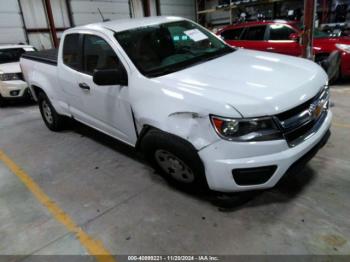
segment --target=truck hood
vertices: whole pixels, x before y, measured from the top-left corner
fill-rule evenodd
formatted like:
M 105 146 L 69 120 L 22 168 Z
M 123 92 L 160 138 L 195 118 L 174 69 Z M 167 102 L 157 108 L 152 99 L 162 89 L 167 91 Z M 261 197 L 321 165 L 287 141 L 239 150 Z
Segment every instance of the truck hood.
M 234 107 L 243 117 L 253 117 L 273 115 L 286 111 L 299 105 L 316 95 L 319 91 L 327 82 L 327 76 L 323 69 L 313 62 L 308 60 L 284 55 L 240 49 L 232 53 L 224 56 L 186 69 L 158 78 L 158 81 L 167 86 L 174 88 L 190 103 L 197 103 L 198 106 L 213 105 L 213 99 L 221 108 Z M 210 113 L 214 114 L 228 111 L 220 111 L 219 108 L 207 108 Z
M 20 63 L 18 62 L 14 62 L 10 63 L 0 64 L 0 74 L 1 72 L 4 73 L 17 73 L 21 72 Z

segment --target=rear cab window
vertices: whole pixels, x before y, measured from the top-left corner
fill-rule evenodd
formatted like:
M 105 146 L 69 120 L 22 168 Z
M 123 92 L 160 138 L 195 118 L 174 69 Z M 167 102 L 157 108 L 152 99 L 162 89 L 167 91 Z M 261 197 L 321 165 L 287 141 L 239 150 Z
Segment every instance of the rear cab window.
M 63 46 L 63 63 L 67 66 L 75 70 L 80 70 L 81 68 L 81 61 L 79 53 L 80 39 L 80 34 L 74 33 L 73 34 L 69 34 L 65 36 Z
M 266 30 L 267 26 L 266 25 L 263 25 L 259 26 L 252 26 L 248 27 L 245 29 L 241 38 L 241 40 L 254 41 L 262 41 L 266 39 Z

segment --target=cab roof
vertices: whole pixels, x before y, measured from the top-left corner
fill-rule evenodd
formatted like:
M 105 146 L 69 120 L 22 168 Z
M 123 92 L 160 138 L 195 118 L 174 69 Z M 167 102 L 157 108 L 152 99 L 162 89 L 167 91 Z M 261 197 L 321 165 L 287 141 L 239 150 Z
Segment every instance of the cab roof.
M 270 24 L 274 24 L 278 23 L 279 24 L 294 25 L 298 23 L 298 21 L 277 20 L 276 20 L 265 20 L 261 21 L 254 21 L 239 23 L 231 25 L 224 27 L 224 29 L 233 28 L 246 27 L 251 26 L 266 25 Z
M 76 29 L 93 29 L 98 30 L 109 29 L 115 32 L 119 32 L 131 29 L 147 26 L 155 25 L 169 22 L 185 20 L 187 19 L 179 17 L 171 16 L 158 16 L 156 17 L 136 18 L 132 18 L 109 21 L 107 22 L 90 24 L 78 27 L 73 28 Z

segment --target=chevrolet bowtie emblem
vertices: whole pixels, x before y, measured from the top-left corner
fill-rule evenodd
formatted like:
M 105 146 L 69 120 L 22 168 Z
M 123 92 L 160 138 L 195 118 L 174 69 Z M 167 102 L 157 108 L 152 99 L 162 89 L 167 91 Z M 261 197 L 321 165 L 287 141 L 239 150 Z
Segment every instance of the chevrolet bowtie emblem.
M 308 110 L 310 115 L 313 119 L 318 119 L 321 114 L 323 110 L 324 103 L 323 103 L 319 101 L 316 102 L 311 104 Z

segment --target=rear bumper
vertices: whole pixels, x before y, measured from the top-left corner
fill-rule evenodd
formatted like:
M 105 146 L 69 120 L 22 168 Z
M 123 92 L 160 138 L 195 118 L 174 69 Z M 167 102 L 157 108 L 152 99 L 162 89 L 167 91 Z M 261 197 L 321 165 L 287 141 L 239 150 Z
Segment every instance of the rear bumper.
M 327 116 L 317 132 L 305 141 L 294 147 L 289 147 L 286 141 L 282 140 L 262 142 L 240 143 L 221 140 L 199 151 L 199 154 L 205 166 L 207 182 L 209 186 L 212 190 L 224 192 L 233 192 L 264 189 L 270 188 L 276 185 L 279 180 L 294 166 L 296 162 L 306 156 L 316 148 L 319 149 L 320 145 L 324 144 L 324 140 L 328 133 L 331 125 L 332 116 L 332 112 L 329 110 Z M 273 167 L 276 166 L 272 173 L 265 182 L 258 184 L 243 185 L 235 181 L 234 175 L 237 170 L 257 170 L 260 168 Z
M 29 89 L 27 83 L 21 80 L 17 80 L 13 81 L 0 81 L 0 93 L 3 99 L 14 99 L 23 98 L 29 95 Z

